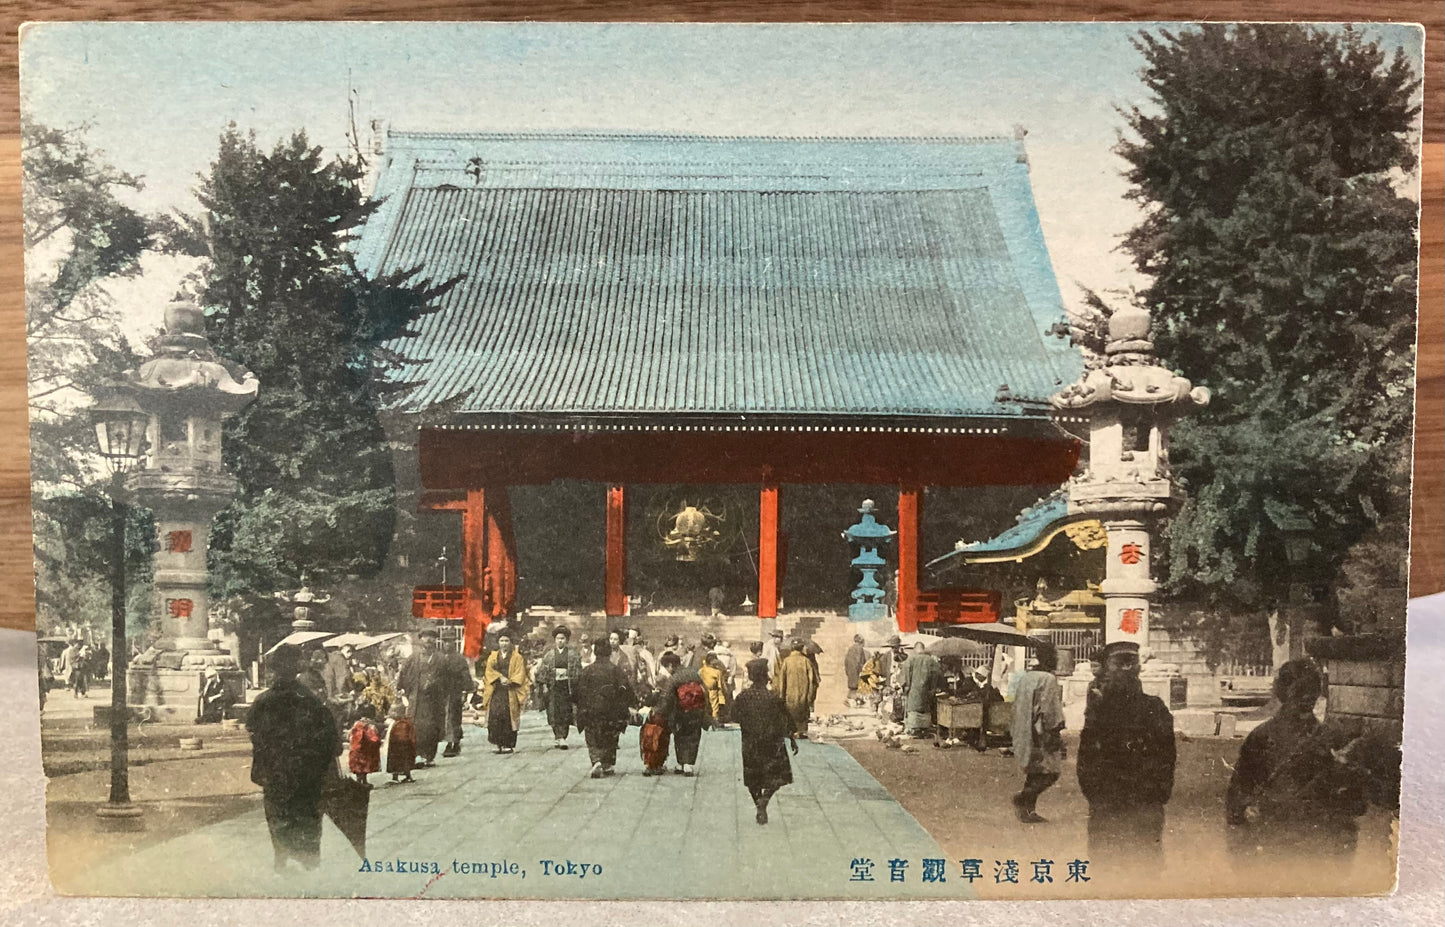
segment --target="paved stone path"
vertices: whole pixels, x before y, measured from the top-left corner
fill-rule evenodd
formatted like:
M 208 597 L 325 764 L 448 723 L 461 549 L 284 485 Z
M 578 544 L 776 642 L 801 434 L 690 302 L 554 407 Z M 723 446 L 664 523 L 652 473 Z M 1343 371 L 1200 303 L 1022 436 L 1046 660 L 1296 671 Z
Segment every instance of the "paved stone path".
M 436 864 L 439 874 L 358 871 L 363 864 L 328 820 L 324 826 L 322 867 L 314 873 L 272 873 L 270 845 L 258 800 L 254 811 L 155 846 L 95 870 L 75 890 L 112 894 L 606 898 L 662 898 L 959 897 L 967 894 L 966 884 L 921 884 L 922 859 L 943 856 L 935 840 L 851 757 L 836 745 L 802 742 L 793 763 L 795 782 L 773 798 L 768 826 L 759 826 L 742 779 L 738 731 L 705 733 L 696 776 L 643 777 L 635 727 L 623 735 L 617 776 L 591 780 L 586 751 L 575 732 L 569 751 L 555 751 L 540 713 L 527 713 L 515 754 L 495 756 L 480 728 L 468 727 L 463 755 L 417 773 L 414 785 L 379 784 L 372 794 L 367 847 L 370 865 Z M 874 882 L 849 881 L 854 856 L 874 859 Z M 889 884 L 888 858 L 910 859 L 908 883 Z M 513 868 L 513 874 L 492 876 L 493 863 Z M 568 874 L 567 861 L 597 868 Z M 461 864 L 479 864 L 486 874 L 464 873 Z

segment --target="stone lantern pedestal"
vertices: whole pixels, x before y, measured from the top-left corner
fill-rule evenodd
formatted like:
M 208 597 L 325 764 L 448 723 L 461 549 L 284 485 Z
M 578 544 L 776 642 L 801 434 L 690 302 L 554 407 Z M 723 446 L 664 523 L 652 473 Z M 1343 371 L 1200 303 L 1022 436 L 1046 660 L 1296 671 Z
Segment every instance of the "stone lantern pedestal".
M 221 458 L 221 423 L 255 398 L 259 385 L 253 374 L 217 357 L 205 339 L 202 311 L 192 305 L 176 302 L 166 311 L 166 334 L 156 355 L 129 376 L 124 388 L 150 417 L 145 467 L 128 475 L 127 488 L 137 503 L 153 511 L 158 537 L 150 624 L 160 635 L 153 645 L 131 662 L 128 673 L 129 700 L 169 720 L 187 720 L 197 716 L 201 683 L 207 670 L 215 669 L 235 702 L 244 696 L 243 672 L 233 655 L 224 652 L 208 637 L 209 605 L 207 558 L 211 522 L 236 493 L 236 480 L 224 469 Z

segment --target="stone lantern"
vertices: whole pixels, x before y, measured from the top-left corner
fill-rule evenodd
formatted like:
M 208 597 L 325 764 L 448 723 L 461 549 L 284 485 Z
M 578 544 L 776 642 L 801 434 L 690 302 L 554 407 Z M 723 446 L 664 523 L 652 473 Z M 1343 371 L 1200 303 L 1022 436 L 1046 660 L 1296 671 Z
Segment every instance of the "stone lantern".
M 1050 398 L 1056 410 L 1087 412 L 1089 433 L 1086 468 L 1068 483 L 1069 508 L 1097 517 L 1107 532 L 1107 565 L 1101 591 L 1105 600 L 1104 642 L 1133 641 L 1140 645 L 1142 658 L 1147 658 L 1151 598 L 1157 587 L 1150 573 L 1151 542 L 1160 518 L 1173 508 L 1176 496 L 1168 465 L 1168 427 L 1172 419 L 1208 404 L 1210 392 L 1165 368 L 1154 356 L 1149 312 L 1131 306 L 1116 311 L 1109 319 L 1105 362 Z
M 258 381 L 252 373 L 215 355 L 204 334 L 204 317 L 198 306 L 179 300 L 166 309 L 164 337 L 155 356 L 129 375 L 122 387 L 149 417 L 147 433 L 149 452 L 142 467 L 128 475 L 127 487 L 137 502 L 153 511 L 158 534 L 151 622 L 160 638 L 130 665 L 130 703 L 152 706 L 158 713 L 180 720 L 195 714 L 202 673 L 213 666 L 236 701 L 242 697 L 242 673 L 233 655 L 222 652 L 208 636 L 207 552 L 212 519 L 234 496 L 237 481 L 223 467 L 221 453 L 222 420 L 240 411 L 258 395 Z
M 897 532 L 876 521 L 874 500 L 865 499 L 858 511 L 861 515 L 860 521 L 842 532 L 844 539 L 858 548 L 858 554 L 851 561 L 852 568 L 861 571 L 861 580 L 850 594 L 849 620 L 868 621 L 887 617 L 886 591 L 877 581 L 877 573 L 886 566 L 887 561 L 880 556 L 879 549 L 893 538 Z

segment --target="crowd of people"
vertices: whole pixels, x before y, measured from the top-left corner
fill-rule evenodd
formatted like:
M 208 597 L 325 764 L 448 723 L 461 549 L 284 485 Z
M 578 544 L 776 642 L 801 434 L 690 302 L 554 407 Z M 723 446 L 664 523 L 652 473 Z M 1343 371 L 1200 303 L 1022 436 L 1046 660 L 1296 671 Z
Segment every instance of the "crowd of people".
M 496 754 L 512 753 L 525 709 L 544 712 L 555 750 L 568 750 L 573 729 L 581 733 L 594 779 L 615 775 L 621 735 L 637 725 L 643 776 L 664 775 L 670 755 L 677 775 L 694 776 L 704 730 L 740 727 L 744 779 L 763 825 L 772 794 L 793 780 L 787 752 L 807 737 L 819 689 L 818 646 L 774 632 L 740 660 L 727 644 L 708 634 L 690 648 L 673 635 L 655 655 L 636 629 L 619 630 L 593 641 L 559 624 L 545 642 L 503 628 L 473 667 L 460 653 L 439 647 L 436 632 L 421 632 L 411 655 L 362 666 L 349 646 L 305 655 L 287 646 L 271 657 L 272 685 L 252 706 L 247 723 L 257 748 L 252 777 L 264 788 L 279 868 L 289 856 L 312 866 L 320 819 L 309 812 L 328 763 L 312 763 L 316 751 L 275 746 L 312 742 L 331 764 L 345 751 L 347 769 L 361 782 L 383 770 L 397 783 L 413 781 L 412 771 L 461 753 L 464 712 L 476 710 Z M 1232 845 L 1245 855 L 1267 853 L 1285 843 L 1303 852 L 1353 853 L 1355 828 L 1367 797 L 1389 803 L 1391 789 L 1369 787 L 1391 768 L 1387 757 L 1378 776 L 1360 772 L 1378 752 L 1321 724 L 1312 712 L 1324 686 L 1319 670 L 1306 660 L 1281 666 L 1274 683 L 1280 712 L 1245 738 L 1229 787 L 1227 813 Z M 1020 823 L 1043 823 L 1037 803 L 1065 769 L 1063 700 L 1052 646 L 1034 645 L 1027 671 L 1009 674 L 1005 695 L 983 666 L 968 672 L 957 659 L 938 659 L 920 644 L 906 651 L 897 636 L 872 655 L 857 636 L 843 661 L 851 705 L 871 705 L 883 723 L 944 747 L 958 739 L 937 723 L 940 696 L 1013 702 L 1010 748 L 1025 778 L 1011 801 Z M 1142 689 L 1138 644 L 1115 641 L 1100 651 L 1087 697 L 1075 769 L 1087 806 L 1091 858 L 1160 861 L 1166 807 L 1172 794 L 1176 760 L 1173 716 L 1163 701 Z

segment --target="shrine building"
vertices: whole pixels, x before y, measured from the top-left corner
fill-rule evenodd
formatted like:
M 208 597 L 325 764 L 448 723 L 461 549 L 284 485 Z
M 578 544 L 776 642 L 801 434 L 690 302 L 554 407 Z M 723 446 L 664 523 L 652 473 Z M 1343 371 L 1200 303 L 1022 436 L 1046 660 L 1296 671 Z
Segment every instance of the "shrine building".
M 362 270 L 377 274 L 418 267 L 432 281 L 460 278 L 399 349 L 412 359 L 396 377 L 414 384 L 397 411 L 415 419 L 423 511 L 457 511 L 462 517 L 461 586 L 450 594 L 473 654 L 490 619 L 512 613 L 518 580 L 510 489 L 573 479 L 597 484 L 596 506 L 605 511 L 605 568 L 596 576 L 608 616 L 623 616 L 628 605 L 627 509 L 637 490 L 649 484 L 733 486 L 756 501 L 756 588 L 749 591 L 759 619 L 776 618 L 782 561 L 777 528 L 797 484 L 875 484 L 896 489 L 897 623 L 912 631 L 919 620 L 922 494 L 925 487 L 1059 486 L 1079 463 L 1080 443 L 1056 425 L 1049 398 L 1083 374 L 1083 360 L 1068 339 L 1064 308 L 1039 225 L 1022 137 L 834 138 L 722 137 L 640 134 L 466 134 L 392 131 L 380 160 L 374 195 L 383 200 L 356 245 Z M 707 530 L 680 517 L 674 535 Z

